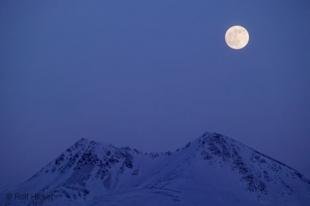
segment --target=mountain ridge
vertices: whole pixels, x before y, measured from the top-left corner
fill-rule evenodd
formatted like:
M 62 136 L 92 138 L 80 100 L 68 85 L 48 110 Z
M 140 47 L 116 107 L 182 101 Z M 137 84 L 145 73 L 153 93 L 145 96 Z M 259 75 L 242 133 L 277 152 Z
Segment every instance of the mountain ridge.
M 16 188 L 14 192 L 32 192 L 51 193 L 55 198 L 51 201 L 44 200 L 40 201 L 41 205 L 70 205 L 99 205 L 103 203 L 107 205 L 140 205 L 145 205 L 145 200 L 154 200 L 154 204 L 150 202 L 146 205 L 157 205 L 163 201 L 162 205 L 203 205 L 203 201 L 209 201 L 215 205 L 225 205 L 232 201 L 239 204 L 264 205 L 284 204 L 295 205 L 306 205 L 310 199 L 310 181 L 296 170 L 238 141 L 218 133 L 206 132 L 201 136 L 189 142 L 183 147 L 172 152 L 154 153 L 149 153 L 128 147 L 116 147 L 110 144 L 96 142 L 85 138 L 81 138 L 30 178 Z M 8 205 L 22 205 L 26 202 L 2 200 Z M 228 196 L 229 201 L 225 203 L 224 199 Z M 25 201 L 30 205 L 33 203 Z

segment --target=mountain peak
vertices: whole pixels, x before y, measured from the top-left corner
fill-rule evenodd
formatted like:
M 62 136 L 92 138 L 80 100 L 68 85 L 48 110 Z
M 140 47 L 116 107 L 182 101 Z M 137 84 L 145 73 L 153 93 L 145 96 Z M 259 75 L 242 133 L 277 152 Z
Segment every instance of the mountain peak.
M 84 137 L 81 138 L 76 141 L 77 144 L 81 144 L 90 142 L 91 140 L 88 139 Z
M 218 133 L 206 132 L 177 152 L 161 155 L 154 153 L 144 153 L 128 147 L 118 147 L 108 144 L 104 144 L 84 138 L 80 139 L 26 182 L 19 187 L 18 191 L 48 192 L 56 196 L 55 204 L 47 203 L 47 205 L 75 205 L 79 206 L 90 205 L 98 206 L 104 204 L 110 206 L 134 205 L 141 206 L 148 202 L 154 202 L 154 205 L 162 204 L 163 206 L 192 205 L 197 199 L 204 200 L 194 205 L 200 206 L 202 202 L 208 202 L 213 205 L 229 205 L 229 204 L 258 206 L 262 204 L 272 206 L 277 204 L 286 206 L 297 205 L 304 206 L 310 199 L 310 182 L 295 170 L 233 139 Z M 21 205 L 27 205 L 24 201 Z

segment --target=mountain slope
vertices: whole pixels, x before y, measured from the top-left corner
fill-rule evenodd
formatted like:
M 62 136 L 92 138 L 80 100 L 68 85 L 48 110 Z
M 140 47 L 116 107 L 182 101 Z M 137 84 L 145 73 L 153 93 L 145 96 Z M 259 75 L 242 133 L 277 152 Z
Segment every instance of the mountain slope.
M 167 152 L 162 154 L 152 153 L 144 153 L 135 149 L 128 148 L 118 148 L 111 145 L 102 144 L 85 139 L 81 139 L 28 180 L 12 190 L 11 194 L 19 194 L 38 195 L 38 198 L 2 198 L 2 202 L 6 205 L 48 205 L 52 206 L 61 205 L 95 205 L 121 206 L 160 205 L 164 206 L 177 205 L 197 206 L 204 205 L 276 205 L 305 206 L 310 204 L 310 182 L 297 171 L 280 162 L 273 159 L 247 146 L 228 137 L 215 133 L 206 133 L 189 143 L 184 147 L 173 152 Z

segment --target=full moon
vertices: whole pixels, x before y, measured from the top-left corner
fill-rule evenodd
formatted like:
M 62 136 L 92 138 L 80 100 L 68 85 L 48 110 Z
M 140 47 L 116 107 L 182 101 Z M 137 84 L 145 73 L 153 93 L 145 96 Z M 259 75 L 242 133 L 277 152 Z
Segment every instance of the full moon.
M 243 27 L 239 25 L 234 25 L 236 26 L 231 26 L 226 32 L 225 37 L 225 41 L 226 43 L 230 48 L 238 50 L 243 48 L 248 44 L 249 40 L 249 34 L 247 30 Z

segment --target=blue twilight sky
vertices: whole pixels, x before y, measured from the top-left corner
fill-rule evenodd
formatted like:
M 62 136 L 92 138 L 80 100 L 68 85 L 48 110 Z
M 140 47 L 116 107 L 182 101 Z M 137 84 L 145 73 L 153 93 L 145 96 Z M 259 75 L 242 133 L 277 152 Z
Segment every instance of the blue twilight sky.
M 121 146 L 129 145 L 146 151 L 158 151 L 173 150 L 207 131 L 216 131 L 230 136 L 290 165 L 310 177 L 310 3 L 306 0 L 160 0 L 153 1 L 145 0 L 0 0 L 0 163 L 1 167 L 0 184 L 10 184 L 22 181 L 31 175 L 81 137 L 88 138 Z M 226 29 L 233 24 L 241 24 L 250 31 L 250 43 L 245 49 L 238 51 L 230 49 L 225 45 L 224 36 Z

